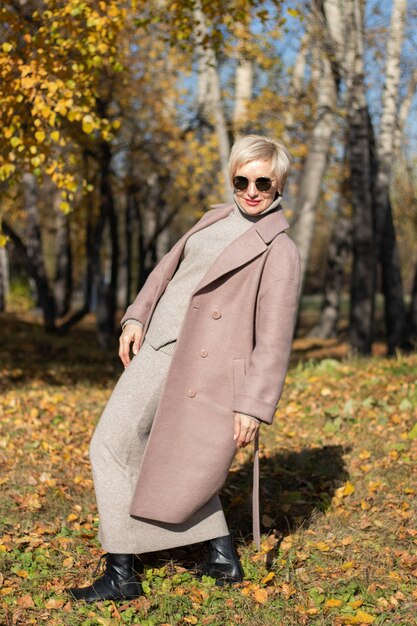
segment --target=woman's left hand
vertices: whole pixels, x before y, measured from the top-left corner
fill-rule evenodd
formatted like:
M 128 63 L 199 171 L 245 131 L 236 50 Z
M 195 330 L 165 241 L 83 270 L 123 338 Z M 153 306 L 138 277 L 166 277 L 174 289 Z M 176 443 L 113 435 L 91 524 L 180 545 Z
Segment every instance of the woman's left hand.
M 235 428 L 234 439 L 235 439 L 237 448 L 241 448 L 245 447 L 254 439 L 255 435 L 258 431 L 260 425 L 257 420 L 252 417 L 245 414 L 239 413 L 235 413 Z

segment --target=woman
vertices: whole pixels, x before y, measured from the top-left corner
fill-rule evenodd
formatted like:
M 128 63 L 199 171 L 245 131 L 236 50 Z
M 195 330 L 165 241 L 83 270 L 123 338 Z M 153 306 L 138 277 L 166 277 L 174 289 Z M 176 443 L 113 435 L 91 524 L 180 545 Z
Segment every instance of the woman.
M 299 258 L 295 247 L 284 231 L 289 227 L 279 206 L 289 170 L 289 159 L 282 145 L 265 137 L 250 134 L 237 142 L 230 153 L 229 170 L 236 203 L 216 206 L 180 239 L 155 268 L 123 318 L 119 355 L 125 368 L 97 426 L 91 443 L 90 454 L 100 521 L 99 538 L 106 555 L 106 573 L 91 586 L 69 590 L 74 598 L 90 602 L 100 599 L 128 599 L 141 595 L 138 554 L 209 540 L 209 557 L 199 570 L 218 579 L 219 584 L 243 580 L 243 570 L 235 552 L 218 495 L 237 448 L 245 447 L 257 436 L 260 424 L 272 422 L 288 366 L 299 288 Z M 130 361 L 130 348 L 135 356 Z

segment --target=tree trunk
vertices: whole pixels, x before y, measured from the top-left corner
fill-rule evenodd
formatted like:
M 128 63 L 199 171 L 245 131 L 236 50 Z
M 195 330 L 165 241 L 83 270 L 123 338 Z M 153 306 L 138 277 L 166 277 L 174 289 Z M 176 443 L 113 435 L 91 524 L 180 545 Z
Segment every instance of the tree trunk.
M 207 94 L 209 109 L 212 113 L 218 141 L 219 155 L 221 170 L 224 180 L 224 197 L 225 201 L 232 201 L 232 193 L 230 189 L 228 171 L 228 162 L 230 151 L 230 143 L 228 135 L 227 126 L 223 105 L 217 61 L 214 49 L 209 39 L 209 33 L 206 18 L 202 9 L 201 0 L 197 0 L 194 4 L 194 17 L 196 29 L 196 47 L 199 63 L 199 71 L 206 74 L 208 87 Z
M 238 64 L 236 68 L 235 79 L 235 92 L 233 118 L 234 142 L 238 139 L 245 130 L 245 124 L 247 124 L 249 103 L 252 97 L 253 83 L 253 63 L 251 59 L 245 58 L 244 54 L 240 54 L 238 60 Z
M 115 331 L 115 319 L 117 296 L 118 264 L 119 257 L 118 224 L 111 182 L 111 173 L 110 169 L 112 156 L 110 144 L 106 142 L 101 143 L 100 167 L 100 209 L 104 223 L 107 223 L 107 228 L 109 244 L 109 271 L 96 267 L 99 272 L 97 296 L 97 319 L 98 339 L 101 347 L 108 347 Z
M 410 305 L 407 314 L 407 342 L 412 345 L 416 350 L 417 346 L 417 265 L 416 267 Z
M 125 243 L 126 251 L 125 249 L 126 277 L 125 308 L 128 307 L 132 300 L 132 273 L 133 251 L 132 243 L 133 241 L 132 235 L 135 212 L 135 202 L 134 195 L 135 191 L 131 185 L 127 191 L 127 195 L 125 219 Z
M 58 329 L 59 333 L 63 334 L 87 315 L 91 311 L 92 307 L 94 274 L 96 265 L 95 256 L 96 255 L 95 242 L 96 238 L 93 225 L 94 205 L 93 194 L 90 190 L 86 195 L 86 241 L 85 245 L 86 267 L 84 281 L 84 301 L 83 305 L 79 310 L 74 312 Z M 89 175 L 87 158 L 85 154 L 84 157 L 86 168 L 86 180 L 94 187 L 94 180 L 91 180 Z
M 54 284 L 54 294 L 57 317 L 63 317 L 69 312 L 73 286 L 72 277 L 72 254 L 70 242 L 70 238 L 69 215 L 63 214 L 59 207 L 60 206 L 56 206 L 56 264 Z M 59 194 L 56 194 L 56 204 L 58 205 Z
M 6 308 L 6 299 L 9 289 L 9 275 L 8 252 L 6 246 L 0 246 L 0 311 L 4 311 Z
M 398 92 L 401 73 L 400 64 L 406 8 L 406 0 L 393 0 L 390 31 L 387 48 L 386 70 L 380 133 L 377 152 L 378 160 L 374 191 L 375 240 L 378 256 L 382 269 L 386 332 L 389 353 L 393 353 L 403 340 L 406 317 L 399 258 L 393 221 L 389 192 L 394 152 L 395 131 L 397 126 L 398 112 Z
M 404 129 L 411 108 L 417 87 L 417 69 L 415 69 L 412 74 L 409 81 L 406 94 L 403 99 L 399 108 L 398 117 L 394 137 L 394 153 L 397 155 L 400 151 L 401 146 L 404 138 Z
M 26 253 L 32 269 L 31 273 L 36 285 L 39 304 L 42 310 L 43 314 L 45 329 L 49 331 L 55 330 L 55 306 L 53 297 L 48 282 L 46 275 L 43 258 L 41 231 L 38 209 L 38 188 L 36 179 L 34 175 L 29 173 L 23 173 L 23 191 L 25 211 L 27 216 L 26 237 Z
M 353 351 L 362 354 L 371 353 L 374 332 L 376 265 L 371 186 L 370 123 L 367 106 L 364 73 L 363 22 L 363 5 L 361 0 L 353 0 L 352 29 L 352 36 L 355 46 L 355 56 L 350 83 L 350 98 L 348 104 L 348 155 L 350 167 L 351 196 L 353 211 L 353 268 L 351 281 L 350 324 L 350 343 Z
M 340 311 L 340 305 L 346 267 L 351 253 L 351 247 L 352 243 L 351 238 L 351 220 L 342 216 L 335 224 L 331 237 L 328 256 L 324 287 L 324 298 L 319 322 L 308 335 L 312 337 L 319 337 L 325 339 L 337 336 L 337 327 Z
M 295 203 L 295 218 L 292 225 L 292 236 L 299 250 L 301 259 L 301 285 L 303 285 L 310 253 L 315 221 L 316 209 L 323 177 L 327 164 L 328 156 L 335 125 L 335 112 L 337 93 L 334 79 L 328 58 L 323 54 L 321 58 L 321 77 L 319 82 L 318 101 L 316 118 L 309 144 L 309 150 L 303 168 L 299 185 L 299 189 Z

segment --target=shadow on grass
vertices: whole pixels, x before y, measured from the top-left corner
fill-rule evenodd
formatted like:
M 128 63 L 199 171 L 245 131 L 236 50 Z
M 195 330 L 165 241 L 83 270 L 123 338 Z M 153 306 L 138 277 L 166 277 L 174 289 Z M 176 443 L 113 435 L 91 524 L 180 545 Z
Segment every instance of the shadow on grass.
M 301 527 L 306 528 L 319 515 L 323 514 L 329 507 L 336 489 L 346 482 L 349 476 L 343 457 L 350 449 L 337 445 L 316 448 L 306 448 L 296 452 L 279 452 L 260 459 L 260 500 L 261 516 L 267 524 L 261 524 L 261 533 L 273 534 L 281 540 Z M 230 473 L 220 495 L 230 530 L 236 539 L 237 545 L 248 544 L 252 541 L 252 511 L 251 504 L 252 482 L 252 464 L 250 460 Z M 189 566 L 204 555 L 202 544 L 146 555 L 143 561 L 159 567 L 162 561 L 169 559 L 178 560 Z

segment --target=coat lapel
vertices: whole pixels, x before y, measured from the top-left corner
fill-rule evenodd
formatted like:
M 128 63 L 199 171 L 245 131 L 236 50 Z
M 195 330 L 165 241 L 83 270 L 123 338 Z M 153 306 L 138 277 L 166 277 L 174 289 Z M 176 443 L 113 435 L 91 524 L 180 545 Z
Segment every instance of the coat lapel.
M 194 293 L 196 293 L 208 285 L 222 276 L 240 267 L 265 252 L 270 242 L 280 233 L 286 230 L 289 226 L 281 210 L 267 215 L 262 219 L 257 222 L 250 228 L 231 243 L 226 248 L 218 257 L 200 282 Z

